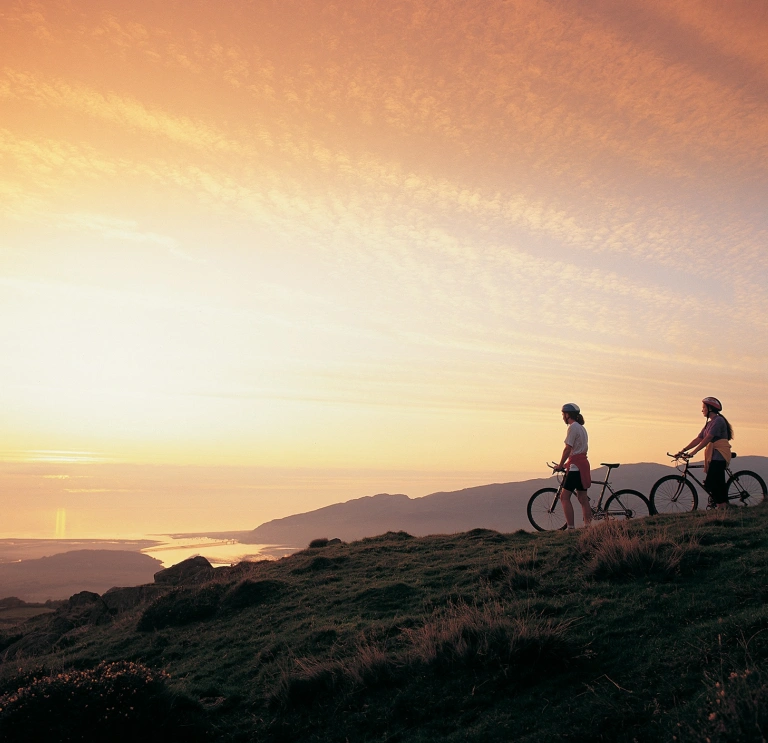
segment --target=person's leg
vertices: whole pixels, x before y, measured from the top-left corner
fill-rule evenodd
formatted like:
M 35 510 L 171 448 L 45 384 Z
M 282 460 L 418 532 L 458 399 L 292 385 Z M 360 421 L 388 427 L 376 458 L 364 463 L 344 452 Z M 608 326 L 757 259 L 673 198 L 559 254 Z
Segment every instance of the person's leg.
M 587 526 L 592 522 L 592 510 L 587 491 L 585 490 L 577 490 L 577 497 L 581 505 L 583 517 L 584 525 Z
M 727 508 L 728 502 L 725 476 L 726 466 L 725 461 L 712 459 L 709 465 L 707 475 L 704 482 L 705 489 L 710 493 L 717 508 Z
M 572 529 L 574 528 L 574 511 L 570 499 L 573 491 L 562 490 L 560 497 L 561 503 L 566 520 L 567 528 Z

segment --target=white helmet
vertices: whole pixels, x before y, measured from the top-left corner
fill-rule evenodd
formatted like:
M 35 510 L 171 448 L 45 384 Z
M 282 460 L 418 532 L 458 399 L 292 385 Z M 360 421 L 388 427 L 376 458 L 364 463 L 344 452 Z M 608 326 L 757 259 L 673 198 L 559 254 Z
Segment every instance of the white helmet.
M 562 406 L 561 412 L 568 413 L 580 413 L 580 409 L 578 405 L 574 403 L 567 403 Z

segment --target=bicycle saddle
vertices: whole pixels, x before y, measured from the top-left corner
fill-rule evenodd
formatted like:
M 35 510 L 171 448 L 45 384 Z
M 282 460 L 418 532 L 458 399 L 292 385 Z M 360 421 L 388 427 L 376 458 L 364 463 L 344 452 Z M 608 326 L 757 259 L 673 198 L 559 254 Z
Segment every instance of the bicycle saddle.
M 601 466 L 605 466 L 609 468 L 616 468 L 620 467 L 620 463 L 601 463 L 600 462 Z

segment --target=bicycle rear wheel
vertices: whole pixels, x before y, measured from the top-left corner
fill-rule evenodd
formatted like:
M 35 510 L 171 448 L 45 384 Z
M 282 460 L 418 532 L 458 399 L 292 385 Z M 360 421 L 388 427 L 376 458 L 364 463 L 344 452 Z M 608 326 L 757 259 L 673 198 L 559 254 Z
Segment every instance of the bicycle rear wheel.
M 560 490 L 553 488 L 544 488 L 534 493 L 529 500 L 527 507 L 528 518 L 533 527 L 540 531 L 561 530 L 566 528 L 565 516 L 558 495 Z
M 606 516 L 613 518 L 625 520 L 633 518 L 641 518 L 651 515 L 652 511 L 652 506 L 646 497 L 641 493 L 637 491 L 629 489 L 623 489 L 613 494 L 607 501 L 605 507 Z
M 662 478 L 656 482 L 651 491 L 650 498 L 650 503 L 654 513 L 676 513 L 696 510 L 698 503 L 698 498 L 695 488 L 686 478 L 678 475 L 670 475 Z
M 754 506 L 764 501 L 768 495 L 768 491 L 765 481 L 757 473 L 745 470 L 734 473 L 729 479 L 727 483 L 728 502 L 738 506 Z

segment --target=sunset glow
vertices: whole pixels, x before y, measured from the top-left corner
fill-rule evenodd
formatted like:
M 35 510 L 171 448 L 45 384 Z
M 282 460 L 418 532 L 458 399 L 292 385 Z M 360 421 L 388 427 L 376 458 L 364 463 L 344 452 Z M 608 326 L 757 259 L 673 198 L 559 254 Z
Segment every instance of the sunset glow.
M 554 0 L 387 2 L 144 0 L 8 0 L 0 10 L 0 349 L 0 484 L 13 511 L 1 531 L 33 533 L 70 532 L 141 531 L 142 518 L 121 516 L 121 504 L 141 502 L 147 529 L 247 529 L 275 517 L 374 492 L 425 493 L 538 475 L 562 449 L 561 403 L 576 400 L 584 410 L 594 461 L 660 461 L 699 431 L 701 396 L 716 395 L 735 429 L 738 453 L 768 455 L 768 424 L 760 411 L 768 392 L 768 9 L 757 0 L 629 0 L 575 4 Z

